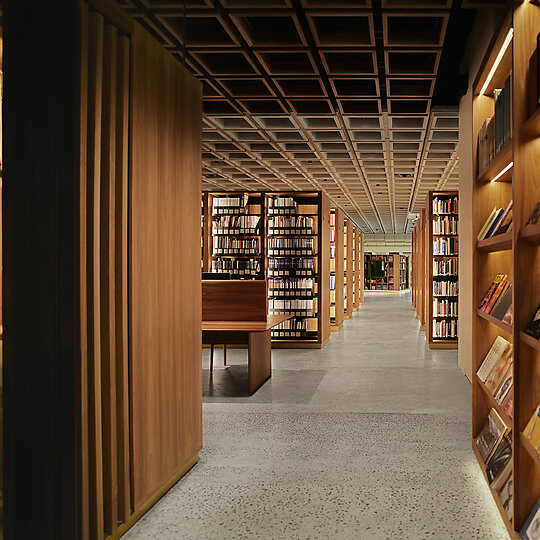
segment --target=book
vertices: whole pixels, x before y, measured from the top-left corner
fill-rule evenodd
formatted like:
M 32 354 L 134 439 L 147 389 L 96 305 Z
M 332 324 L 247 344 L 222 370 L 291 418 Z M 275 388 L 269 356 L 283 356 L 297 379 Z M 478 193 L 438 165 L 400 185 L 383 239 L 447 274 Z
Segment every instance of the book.
M 540 202 L 538 202 L 535 206 L 527 222 L 527 225 L 536 224 L 539 222 L 540 218 Z
M 509 325 L 513 325 L 513 305 L 512 303 L 509 307 L 502 320 L 502 322 Z
M 493 234 L 499 225 L 505 213 L 505 209 L 499 209 L 495 218 L 485 234 L 484 239 L 486 238 L 490 238 Z
M 540 539 L 540 498 L 531 511 L 520 532 L 520 538 L 527 540 L 536 540 Z
M 501 336 L 497 336 L 480 367 L 477 372 L 477 375 L 482 382 L 484 382 L 496 363 L 500 358 L 503 353 L 509 342 Z
M 479 241 L 484 239 L 487 231 L 493 222 L 493 221 L 497 215 L 500 209 L 499 209 L 495 207 L 492 211 L 481 230 L 477 236 L 477 240 Z
M 533 317 L 528 324 L 524 331 L 527 334 L 536 339 L 540 339 L 540 305 L 539 305 Z
M 527 439 L 533 448 L 540 454 L 540 422 L 539 418 L 540 414 L 540 405 L 538 405 L 533 413 L 524 430 L 523 429 L 523 434 Z
M 509 520 L 511 520 L 513 516 L 513 479 L 511 475 L 508 480 L 500 491 L 500 499 Z
M 495 399 L 500 406 L 505 400 L 509 392 L 511 391 L 513 383 L 513 370 L 510 369 L 506 374 L 495 395 Z
M 479 434 L 475 439 L 475 443 L 485 464 L 488 462 L 496 447 L 509 430 L 509 429 L 494 408 L 492 408 L 489 413 Z
M 504 233 L 508 231 L 512 223 L 513 215 L 513 200 L 510 201 L 504 212 L 504 213 L 499 222 L 499 225 L 495 229 L 492 235 L 493 236 L 499 235 Z
M 501 441 L 493 453 L 486 466 L 486 474 L 490 486 L 494 482 L 503 471 L 512 458 L 512 432 L 510 431 Z
M 510 391 L 506 399 L 506 403 L 504 400 L 502 404 L 504 412 L 505 412 L 509 419 L 513 420 L 513 391 Z
M 490 314 L 497 319 L 502 320 L 512 302 L 512 284 L 509 283 L 505 291 L 501 294 L 499 298 L 493 307 Z
M 494 279 L 492 283 L 480 305 L 478 309 L 484 312 L 486 307 L 498 286 L 503 280 L 507 279 L 507 274 L 497 274 Z
M 485 381 L 485 385 L 492 395 L 495 396 L 498 390 L 502 384 L 508 372 L 511 368 L 513 363 L 513 346 L 509 342 L 502 354 L 497 361 L 490 372 Z
M 501 295 L 502 295 L 509 285 L 509 283 L 506 278 L 500 282 L 494 292 L 490 299 L 485 307 L 484 312 L 490 314 L 493 307 Z
M 496 491 L 500 492 L 501 488 L 505 485 L 509 478 L 512 473 L 513 465 L 511 458 L 502 470 L 495 479 L 491 485 L 492 489 L 496 490 Z

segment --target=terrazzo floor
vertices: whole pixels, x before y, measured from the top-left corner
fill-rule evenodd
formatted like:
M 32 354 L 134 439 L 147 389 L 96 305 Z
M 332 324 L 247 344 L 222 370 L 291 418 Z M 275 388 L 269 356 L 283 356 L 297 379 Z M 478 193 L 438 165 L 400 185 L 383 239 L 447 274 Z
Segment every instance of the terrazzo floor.
M 216 353 L 214 375 L 210 379 L 207 350 L 203 352 L 204 444 L 199 463 L 125 535 L 126 539 L 387 539 L 501 540 L 509 538 L 470 447 L 471 386 L 457 366 L 457 351 L 429 351 L 407 295 L 368 293 L 364 304 L 322 350 L 273 350 L 273 377 L 253 396 L 246 395 L 247 373 L 245 350 L 229 350 L 227 368 L 223 367 L 221 353 Z

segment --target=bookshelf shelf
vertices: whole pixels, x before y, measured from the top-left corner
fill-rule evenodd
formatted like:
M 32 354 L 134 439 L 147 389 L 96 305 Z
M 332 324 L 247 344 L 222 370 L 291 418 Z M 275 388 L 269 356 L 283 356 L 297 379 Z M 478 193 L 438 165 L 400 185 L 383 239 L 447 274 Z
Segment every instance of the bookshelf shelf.
M 477 242 L 477 249 L 482 251 L 489 252 L 496 252 L 503 251 L 512 250 L 512 245 L 513 235 L 512 231 L 506 233 L 485 239 Z
M 488 321 L 502 330 L 506 332 L 511 335 L 513 332 L 513 328 L 510 324 L 505 323 L 489 314 L 477 309 L 476 313 L 479 317 Z
M 512 139 L 510 139 L 495 158 L 491 162 L 488 166 L 477 178 L 477 182 L 489 182 L 491 181 L 512 162 L 512 154 L 513 148 Z M 500 177 L 497 180 L 497 182 L 512 182 L 512 170 L 510 169 Z
M 532 225 L 526 225 L 521 229 L 520 234 L 521 238 L 525 239 L 529 243 L 535 245 L 540 245 L 540 223 Z
M 536 202 L 540 200 L 540 184 L 538 180 L 538 164 L 540 160 L 540 111 L 537 107 L 539 92 L 537 77 L 532 70 L 537 70 L 537 37 L 540 32 L 540 7 L 530 2 L 509 3 L 506 17 L 492 40 L 475 80 L 473 91 L 473 163 L 481 162 L 479 152 L 487 121 L 498 114 L 501 122 L 494 127 L 495 148 L 506 140 L 499 154 L 476 178 L 473 189 L 472 213 L 474 236 L 480 232 L 493 209 L 506 208 L 512 200 L 513 231 L 505 233 L 506 239 L 494 237 L 475 244 L 473 254 L 473 315 L 473 357 L 472 370 L 476 373 L 497 336 L 502 336 L 513 344 L 513 397 L 514 417 L 511 424 L 513 439 L 512 465 L 513 499 L 513 520 L 509 521 L 504 510 L 496 499 L 499 509 L 512 537 L 517 537 L 531 511 L 540 497 L 540 468 L 537 453 L 524 438 L 521 432 L 538 404 L 540 393 L 540 348 L 538 342 L 523 332 L 540 301 L 540 226 L 526 226 L 527 221 Z M 513 324 L 509 325 L 477 309 L 497 274 L 506 274 L 512 286 Z M 496 409 L 477 380 L 473 380 L 473 437 L 478 434 L 492 406 Z M 497 74 L 497 81 L 485 91 L 483 87 L 495 59 L 509 35 L 513 35 L 505 56 L 509 61 L 502 62 Z M 511 92 L 503 96 L 494 89 L 508 87 L 507 81 L 511 81 Z M 498 173 L 511 164 L 504 176 L 491 183 Z
M 533 349 L 537 350 L 535 351 L 540 351 L 540 340 L 535 339 L 531 336 L 522 331 L 520 333 L 520 337 L 521 341 Z

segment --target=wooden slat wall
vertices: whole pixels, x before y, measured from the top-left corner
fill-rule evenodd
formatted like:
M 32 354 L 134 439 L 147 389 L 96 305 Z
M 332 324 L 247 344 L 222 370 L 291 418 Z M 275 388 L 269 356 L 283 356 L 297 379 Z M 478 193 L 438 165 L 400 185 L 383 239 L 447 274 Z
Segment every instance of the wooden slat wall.
M 115 532 L 119 523 L 127 521 L 131 515 L 129 438 L 128 275 L 127 265 L 128 229 L 129 90 L 130 50 L 129 38 L 120 34 L 117 27 L 82 2 L 81 47 L 80 240 L 81 348 L 82 363 L 81 398 L 82 421 L 81 426 L 82 463 L 81 480 L 81 537 L 87 539 L 100 539 Z
M 130 246 L 131 319 L 130 324 L 131 354 L 131 394 L 133 503 L 136 508 L 144 504 L 167 482 L 178 475 L 202 447 L 201 292 L 200 268 L 201 172 L 201 132 L 202 104 L 200 83 L 142 28 L 136 25 L 132 39 L 133 57 L 132 94 L 132 140 Z

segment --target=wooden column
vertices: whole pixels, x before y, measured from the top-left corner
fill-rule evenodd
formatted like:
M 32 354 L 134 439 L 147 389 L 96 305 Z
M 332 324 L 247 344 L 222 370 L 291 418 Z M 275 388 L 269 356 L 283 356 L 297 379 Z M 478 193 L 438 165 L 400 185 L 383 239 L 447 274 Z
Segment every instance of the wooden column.
M 335 289 L 335 321 L 332 327 L 335 330 L 339 330 L 343 324 L 344 318 L 344 300 L 343 296 L 344 288 L 344 256 L 343 252 L 344 242 L 344 218 L 342 210 L 338 208 L 336 209 L 335 242 L 336 249 L 335 254 L 335 276 L 336 280 Z
M 354 264 L 353 257 L 353 223 L 348 219 L 346 219 L 347 228 L 346 237 L 344 237 L 344 243 L 346 246 L 347 252 L 347 256 L 345 261 L 346 265 L 344 271 L 347 278 L 346 288 L 347 302 L 346 309 L 344 306 L 344 315 L 347 319 L 352 315 L 353 309 L 353 298 L 352 291 L 354 278 L 353 273 Z

